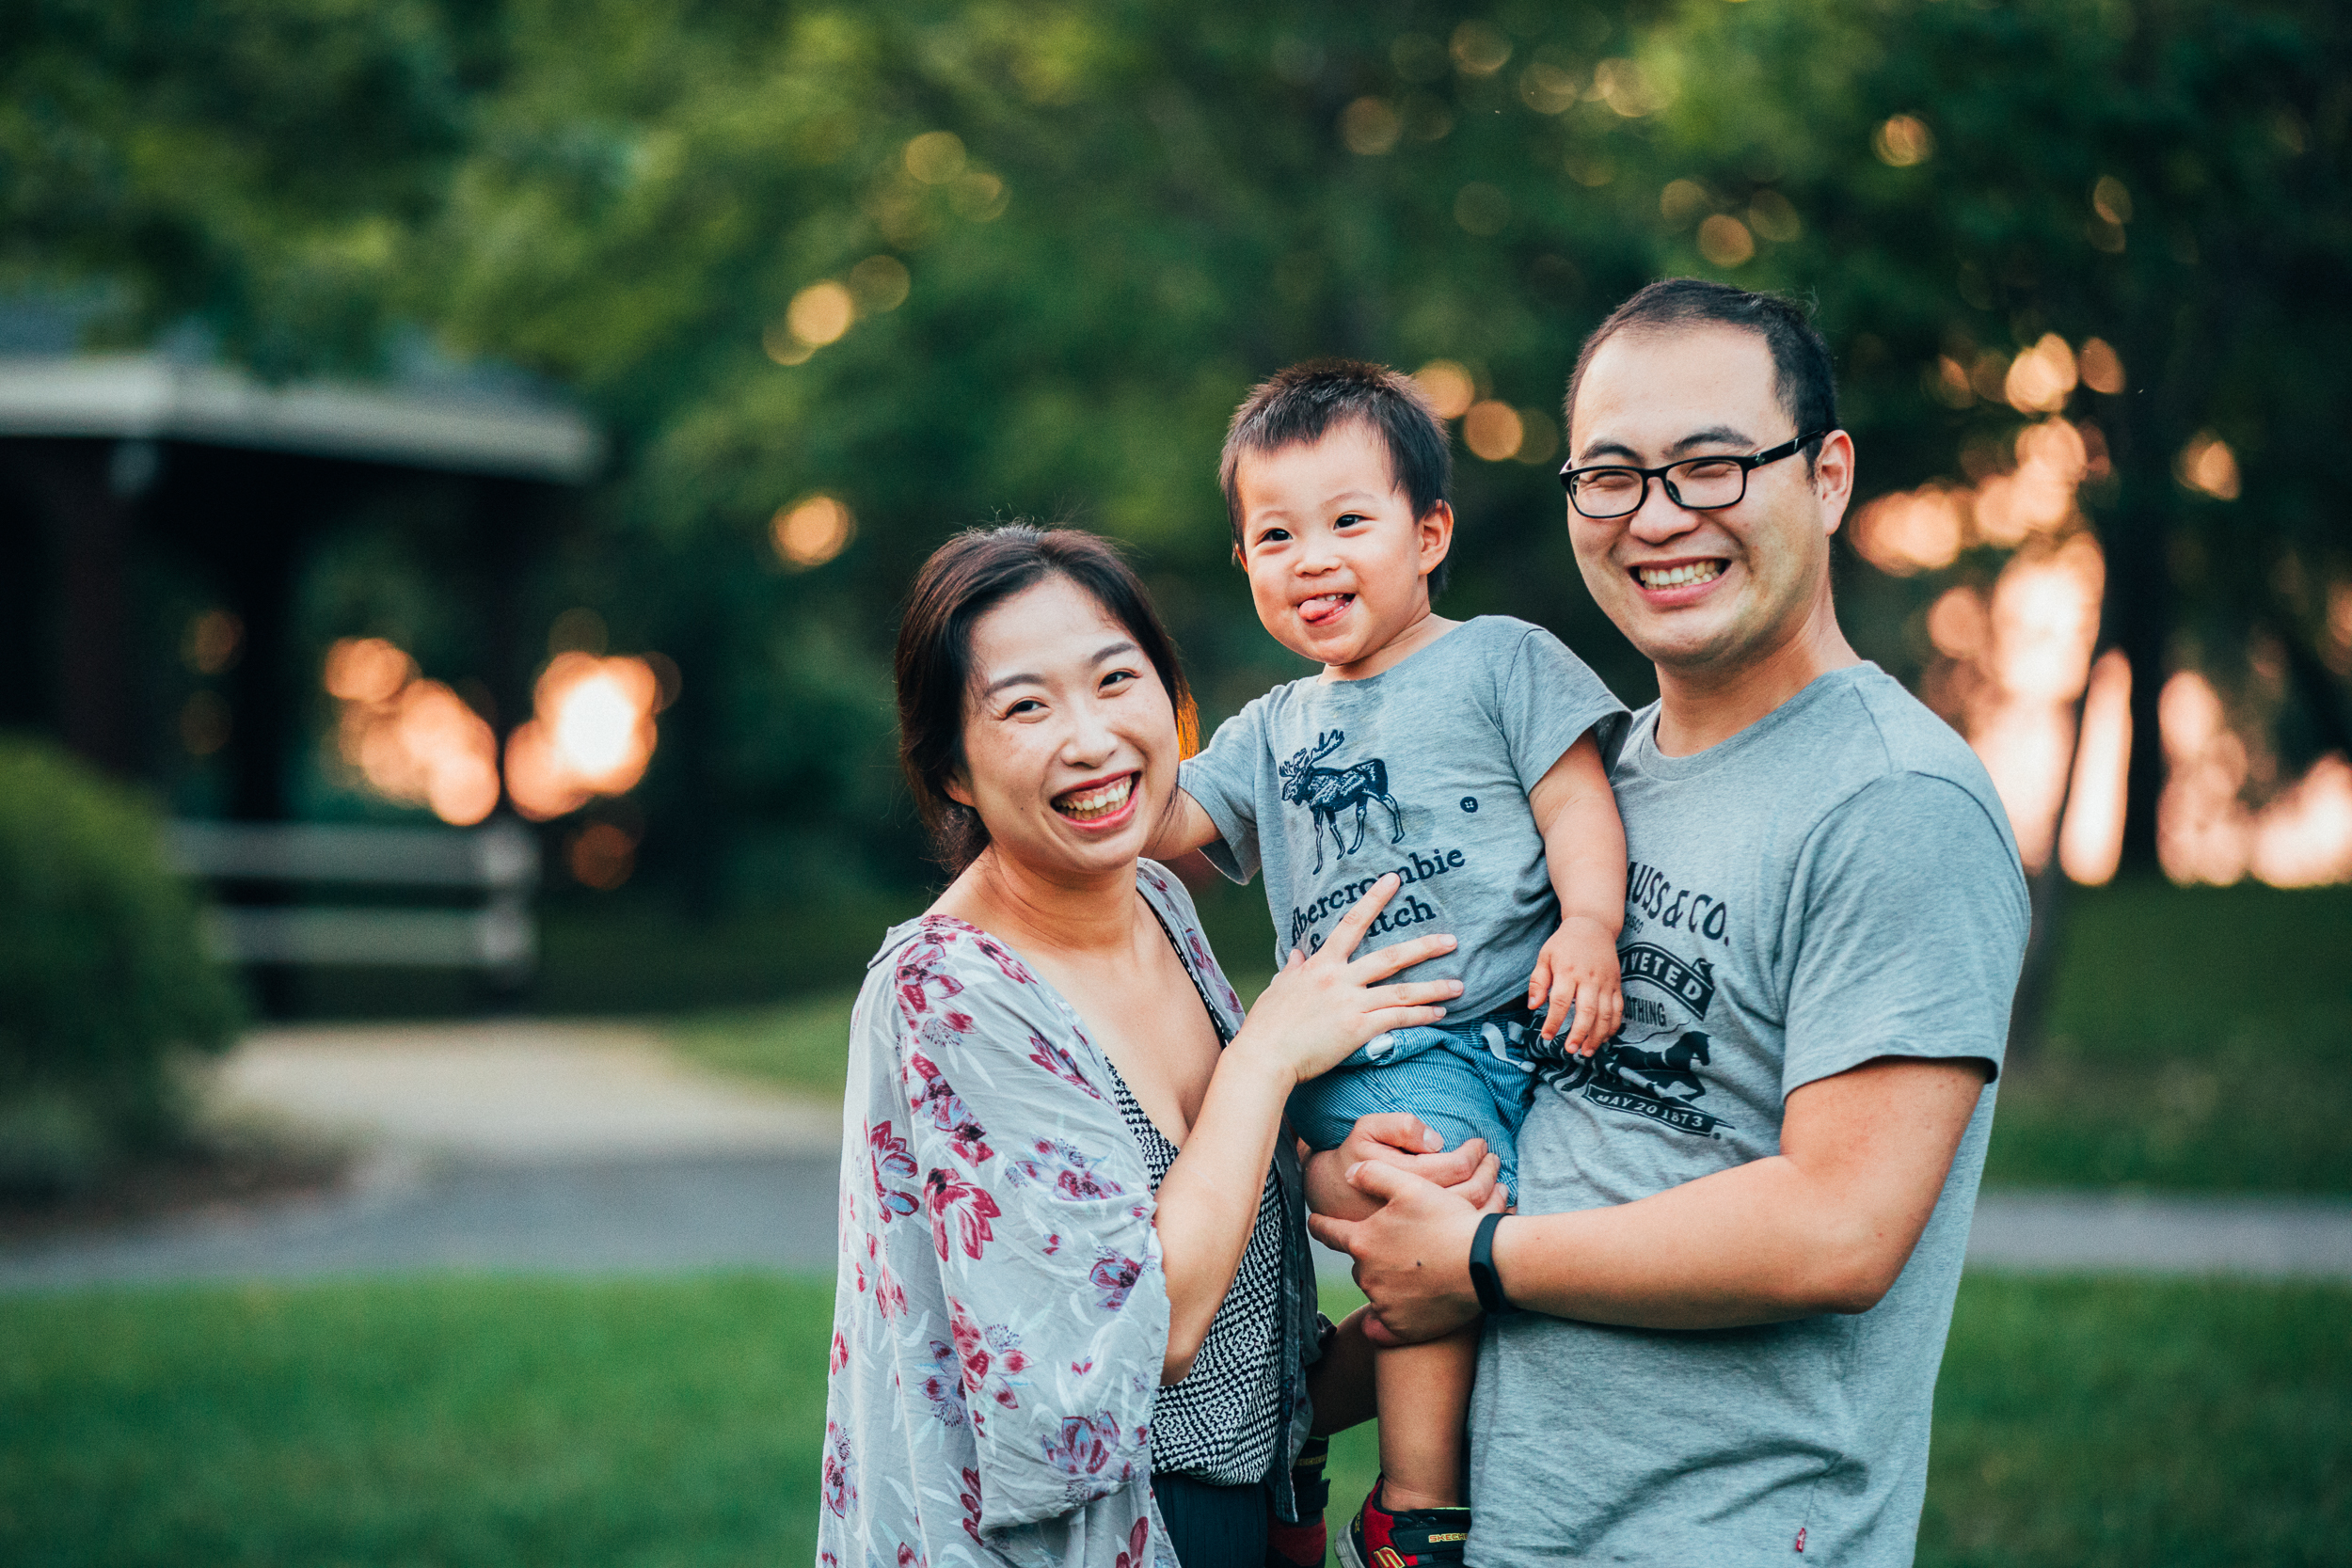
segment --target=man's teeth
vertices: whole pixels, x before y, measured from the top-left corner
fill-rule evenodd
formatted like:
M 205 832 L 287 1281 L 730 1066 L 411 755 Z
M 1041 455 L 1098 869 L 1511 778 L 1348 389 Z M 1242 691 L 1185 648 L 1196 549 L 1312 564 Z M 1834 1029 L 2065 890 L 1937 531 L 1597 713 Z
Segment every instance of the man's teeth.
M 1080 821 L 1096 819 L 1115 812 L 1126 805 L 1132 790 L 1135 776 L 1131 774 L 1089 790 L 1063 795 L 1056 800 L 1057 809 L 1066 816 Z
M 1636 569 L 1638 578 L 1645 587 L 1652 589 L 1664 589 L 1711 580 L 1720 575 L 1724 568 L 1722 561 L 1710 560 L 1661 568 L 1640 567 Z

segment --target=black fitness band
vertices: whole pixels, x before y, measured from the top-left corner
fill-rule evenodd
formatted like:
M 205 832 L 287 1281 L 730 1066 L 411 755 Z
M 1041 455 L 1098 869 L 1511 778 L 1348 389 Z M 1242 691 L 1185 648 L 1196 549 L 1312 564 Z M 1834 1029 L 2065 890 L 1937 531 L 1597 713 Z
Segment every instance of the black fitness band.
M 1519 1310 L 1507 1298 L 1495 1268 L 1492 1257 L 1493 1238 L 1497 1227 L 1504 1215 L 1499 1212 L 1486 1214 L 1480 1221 L 1470 1250 L 1469 1272 L 1482 1309 L 1489 1316 L 1509 1315 Z

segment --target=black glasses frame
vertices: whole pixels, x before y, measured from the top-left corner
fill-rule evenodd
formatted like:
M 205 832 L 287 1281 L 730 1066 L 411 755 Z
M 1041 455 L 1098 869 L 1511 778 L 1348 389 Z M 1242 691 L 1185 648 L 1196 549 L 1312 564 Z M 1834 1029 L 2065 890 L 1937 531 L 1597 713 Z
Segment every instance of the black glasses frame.
M 1610 520 L 1637 514 L 1646 502 L 1649 481 L 1658 480 L 1674 504 L 1692 511 L 1723 510 L 1742 501 L 1750 474 L 1757 467 L 1781 461 L 1834 432 L 1836 427 L 1825 427 L 1798 436 L 1787 443 L 1750 455 L 1708 454 L 1656 467 L 1645 467 L 1620 463 L 1588 465 L 1581 467 L 1564 466 L 1558 476 L 1565 494 L 1580 514 L 1597 520 Z M 1741 474 L 1740 493 L 1728 500 L 1707 506 L 1695 506 L 1684 501 L 1671 476 L 1675 470 L 1699 464 L 1728 462 L 1738 466 Z M 1632 508 L 1598 515 L 1585 511 L 1578 497 L 1576 482 L 1583 475 L 1605 471 L 1633 473 L 1642 477 L 1644 488 Z

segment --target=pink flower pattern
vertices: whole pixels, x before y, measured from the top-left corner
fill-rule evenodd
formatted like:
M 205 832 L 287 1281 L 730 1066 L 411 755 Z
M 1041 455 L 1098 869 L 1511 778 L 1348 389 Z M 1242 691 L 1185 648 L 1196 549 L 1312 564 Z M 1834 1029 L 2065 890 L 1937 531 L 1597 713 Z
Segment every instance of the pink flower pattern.
M 893 1180 L 912 1181 L 918 1169 L 904 1139 L 893 1136 L 889 1120 L 868 1128 L 867 1140 L 871 1156 L 871 1177 L 877 1202 L 877 1216 L 884 1226 L 896 1217 L 914 1214 L 921 1205 L 914 1191 L 894 1185 Z
M 821 1474 L 818 1561 L 943 1568 L 1052 1554 L 1058 1514 L 1087 1511 L 1085 1568 L 1178 1568 L 1150 1523 L 1150 1433 L 1168 1315 L 1148 1170 L 1107 1092 L 1108 1066 L 1059 1001 L 1002 942 L 950 918 L 928 917 L 895 930 L 870 970 L 850 1040 L 849 1146 L 844 1148 L 840 1265 Z M 1229 997 L 1181 888 L 1146 864 L 1137 884 L 1169 925 L 1212 1002 Z
M 916 1114 L 927 1115 L 935 1128 L 948 1134 L 948 1147 L 975 1168 L 993 1156 L 984 1131 L 962 1100 L 958 1097 L 938 1066 L 918 1052 L 909 1055 L 910 1071 L 923 1080 L 925 1086 L 911 1099 L 911 1107 Z
M 1064 1140 L 1041 1138 L 1034 1144 L 1034 1157 L 1024 1157 L 1009 1161 L 1008 1172 L 1014 1183 L 1030 1182 L 1041 1183 L 1065 1201 L 1083 1201 L 1121 1196 L 1123 1188 L 1114 1180 L 1093 1170 L 1097 1161 Z
M 943 1168 L 934 1168 L 926 1176 L 925 1189 L 938 1254 L 945 1260 L 949 1252 L 947 1215 L 954 1212 L 961 1249 L 971 1259 L 980 1259 L 986 1243 L 994 1236 L 990 1222 L 1002 1214 L 999 1206 L 985 1189 L 965 1181 Z

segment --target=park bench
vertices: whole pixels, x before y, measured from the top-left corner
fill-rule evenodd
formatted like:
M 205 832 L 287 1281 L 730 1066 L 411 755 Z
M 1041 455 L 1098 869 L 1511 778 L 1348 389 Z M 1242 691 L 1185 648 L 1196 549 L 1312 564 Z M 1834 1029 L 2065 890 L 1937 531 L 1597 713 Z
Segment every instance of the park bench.
M 530 901 L 540 874 L 538 845 L 531 832 L 510 819 L 476 829 L 179 821 L 167 829 L 168 853 L 180 873 L 211 883 L 215 900 L 204 912 L 205 938 L 215 958 L 242 965 L 451 968 L 478 971 L 499 990 L 519 990 L 534 969 L 538 942 Z M 482 901 L 464 907 L 417 908 L 373 901 L 326 904 L 299 901 L 310 886 L 398 893 L 479 894 Z

